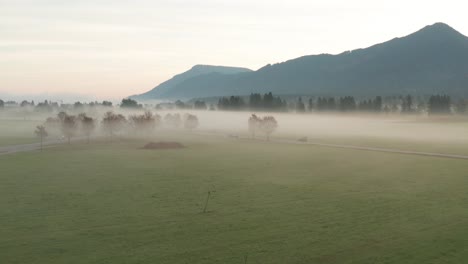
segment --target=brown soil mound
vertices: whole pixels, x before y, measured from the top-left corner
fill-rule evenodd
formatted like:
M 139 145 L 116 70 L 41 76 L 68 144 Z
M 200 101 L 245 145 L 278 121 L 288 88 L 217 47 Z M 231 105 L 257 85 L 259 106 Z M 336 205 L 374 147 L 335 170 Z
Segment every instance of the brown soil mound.
M 183 148 L 185 147 L 181 144 L 177 142 L 160 142 L 154 143 L 156 142 L 150 142 L 143 147 L 143 149 L 178 149 Z

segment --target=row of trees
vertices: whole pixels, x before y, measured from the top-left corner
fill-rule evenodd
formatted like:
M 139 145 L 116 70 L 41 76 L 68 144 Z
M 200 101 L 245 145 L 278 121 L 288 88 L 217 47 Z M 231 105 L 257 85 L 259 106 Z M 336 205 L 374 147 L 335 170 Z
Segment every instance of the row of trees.
M 382 97 L 378 96 L 374 99 L 364 100 L 357 102 L 354 97 L 350 96 L 344 96 L 346 97 L 341 97 L 336 100 L 334 97 L 318 97 L 316 101 L 311 97 L 308 102 L 308 110 L 321 112 L 322 111 L 339 111 L 346 112 L 359 110 L 360 111 L 378 112 L 382 111 L 382 107 L 383 103 Z M 302 101 L 302 97 L 299 97 L 296 109 L 298 112 L 302 112 L 306 111 L 305 105 Z
M 460 100 L 457 104 L 453 105 L 449 96 L 445 95 L 431 95 L 427 103 L 419 101 L 417 104 L 411 94 L 385 103 L 381 96 L 377 96 L 373 99 L 366 99 L 359 101 L 352 96 L 347 96 L 338 98 L 332 97 L 318 97 L 317 99 L 311 98 L 308 101 L 308 105 L 306 106 L 301 97 L 297 98 L 296 107 L 296 112 L 315 111 L 319 112 L 324 111 L 336 111 L 349 112 L 353 111 L 370 112 L 399 112 L 403 113 L 426 112 L 430 114 L 449 114 L 453 111 L 461 114 L 466 113 L 467 108 L 467 104 L 464 100 Z
M 147 111 L 140 115 L 131 115 L 127 118 L 121 114 L 108 111 L 104 115 L 100 123 L 102 131 L 112 140 L 113 137 L 125 129 L 137 134 L 150 134 L 158 127 L 162 125 L 162 117 Z M 86 136 L 88 143 L 92 134 L 95 130 L 97 126 L 97 120 L 82 113 L 78 115 L 70 115 L 65 112 L 61 112 L 55 117 L 49 117 L 43 126 L 38 126 L 35 133 L 41 140 L 49 134 L 46 129 L 60 131 L 70 144 L 72 138 L 78 135 Z M 180 114 L 167 114 L 164 119 L 167 126 L 177 128 L 182 124 L 185 129 L 192 130 L 197 128 L 199 124 L 197 116 L 189 114 L 186 114 L 181 118 Z
M 253 93 L 248 97 L 237 96 L 223 97 L 218 100 L 217 107 L 220 110 L 241 110 L 264 111 L 290 111 L 303 112 L 312 111 L 316 112 L 333 111 L 350 112 L 354 111 L 367 112 L 391 112 L 408 113 L 423 112 L 431 114 L 449 114 L 453 112 L 463 114 L 467 112 L 467 101 L 463 99 L 454 104 L 448 95 L 431 95 L 427 101 L 421 98 L 414 98 L 410 95 L 397 97 L 395 96 L 385 97 L 377 96 L 372 99 L 357 99 L 353 96 L 337 97 L 313 97 L 304 101 L 302 97 L 292 100 L 286 101 L 278 96 L 274 96 L 271 92 L 266 94 Z M 19 104 L 13 101 L 4 102 L 0 99 L 0 109 L 10 106 L 17 106 L 45 112 L 74 110 L 78 112 L 84 111 L 85 107 L 94 107 L 99 106 L 108 107 L 112 107 L 112 102 L 107 101 L 86 103 L 77 102 L 73 104 L 60 104 L 56 102 L 51 102 L 46 100 L 37 104 L 33 101 L 23 101 Z M 173 103 L 164 103 L 156 105 L 156 109 L 179 109 L 216 110 L 214 105 L 208 105 L 204 100 L 197 100 L 192 103 L 184 102 L 179 100 Z M 144 109 L 143 105 L 132 99 L 126 98 L 121 101 L 118 107 L 128 109 Z
M 2 100 L 0 100 L 0 109 L 7 107 L 18 108 L 32 110 L 39 112 L 46 112 L 74 110 L 81 111 L 86 107 L 90 108 L 99 107 L 112 107 L 112 103 L 108 101 L 84 103 L 78 102 L 73 103 L 75 104 L 68 104 L 53 102 L 46 100 L 42 102 L 35 103 L 34 101 L 30 101 L 24 100 L 19 103 L 15 101 L 9 101 L 5 102 Z
M 449 96 L 445 95 L 434 95 L 429 98 L 428 105 L 428 110 L 429 114 L 447 114 L 451 113 L 451 100 Z M 466 112 L 466 105 L 461 102 L 460 102 L 457 107 L 457 111 L 460 111 L 461 113 Z
M 252 93 L 249 97 L 248 102 L 245 102 L 243 97 L 239 96 L 235 96 L 225 97 L 220 98 L 218 102 L 218 109 L 223 110 L 244 110 L 249 109 L 249 110 L 272 111 L 285 111 L 287 108 L 287 103 L 279 97 L 275 96 L 270 92 L 263 95 L 256 93 Z
M 94 118 L 87 116 L 84 112 L 76 116 L 74 115 L 69 115 L 65 112 L 61 112 L 55 117 L 50 117 L 46 119 L 45 126 L 49 129 L 54 129 L 62 131 L 62 135 L 68 139 L 68 143 L 70 143 L 71 139 L 78 134 L 86 136 L 88 143 L 92 133 L 93 133 L 96 127 L 96 121 Z

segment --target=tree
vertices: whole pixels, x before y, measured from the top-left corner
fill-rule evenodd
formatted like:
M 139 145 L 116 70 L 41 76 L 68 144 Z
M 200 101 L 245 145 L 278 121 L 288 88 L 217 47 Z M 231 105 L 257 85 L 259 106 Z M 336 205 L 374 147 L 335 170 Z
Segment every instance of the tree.
M 429 99 L 428 106 L 428 110 L 429 114 L 447 114 L 451 113 L 451 100 L 449 96 L 445 95 L 432 95 Z
M 160 119 L 161 119 L 159 115 L 153 115 L 150 111 L 146 111 L 144 114 L 140 115 L 133 115 L 129 117 L 131 124 L 135 131 L 140 132 L 150 132 L 154 130 L 160 123 Z
M 249 98 L 249 108 L 253 110 L 257 110 L 262 108 L 263 107 L 262 98 L 261 94 L 257 93 L 252 93 Z
M 303 102 L 301 97 L 299 97 L 296 105 L 296 111 L 299 112 L 305 112 L 305 106 Z
M 117 132 L 122 129 L 126 122 L 126 118 L 122 115 L 120 114 L 116 114 L 111 111 L 107 112 L 106 112 L 101 123 L 102 123 L 102 127 L 104 130 L 109 136 L 112 141 L 112 136 Z
M 383 107 L 383 101 L 381 96 L 376 96 L 373 102 L 373 110 L 376 112 L 381 112 Z
M 126 99 L 122 99 L 120 107 L 123 108 L 142 108 L 142 105 L 137 103 L 138 102 L 132 99 L 128 98 Z
M 108 101 L 103 101 L 102 104 L 102 106 L 109 107 L 113 106 L 112 105 L 112 102 Z
M 177 109 L 183 109 L 187 108 L 186 104 L 180 100 L 176 100 L 174 104 Z
M 218 109 L 225 110 L 240 110 L 244 108 L 246 104 L 245 103 L 242 97 L 238 96 L 231 96 L 228 98 L 223 97 L 219 99 L 218 104 Z
M 194 103 L 194 109 L 202 110 L 206 110 L 207 108 L 207 106 L 205 102 L 200 100 L 196 100 Z
M 75 136 L 77 127 L 77 120 L 76 116 L 74 116 L 66 115 L 63 120 L 62 122 L 62 126 L 61 128 L 64 135 L 68 140 L 68 144 L 70 144 L 71 140 L 71 138 Z
M 308 111 L 313 111 L 315 104 L 314 106 L 314 102 L 313 98 L 309 98 L 308 103 Z
M 92 117 L 88 117 L 85 113 L 83 113 L 79 115 L 79 119 L 81 124 L 80 128 L 83 133 L 87 138 L 87 142 L 89 145 L 90 139 L 90 135 L 94 132 L 95 128 L 95 121 Z
M 411 113 L 413 110 L 413 100 L 411 95 L 407 95 L 406 97 L 402 99 L 402 113 Z
M 340 104 L 339 102 L 340 110 L 345 112 L 350 111 L 354 111 L 356 108 L 356 103 L 354 97 L 350 96 L 347 96 L 343 98 L 340 98 Z
M 0 99 L 0 109 L 3 109 L 5 104 L 5 102 L 4 101 Z
M 35 131 L 33 132 L 37 135 L 36 136 L 40 138 L 40 149 L 42 152 L 43 146 L 43 139 L 48 136 L 48 132 L 47 132 L 45 127 L 41 125 L 39 126 L 37 126 Z
M 252 136 L 252 138 L 255 138 L 256 131 L 258 130 L 260 125 L 261 119 L 259 118 L 254 114 L 252 114 L 248 121 L 248 129 Z
M 270 138 L 270 135 L 275 131 L 278 126 L 276 119 L 272 116 L 267 116 L 263 118 L 260 123 L 260 128 L 262 132 L 266 134 L 267 140 L 271 139 Z
M 83 108 L 83 103 L 82 103 L 78 101 L 79 102 L 75 102 L 73 108 L 78 110 Z
M 197 116 L 189 114 L 188 113 L 185 117 L 184 124 L 184 128 L 191 130 L 195 129 L 199 126 L 199 122 Z
M 34 106 L 33 102 L 31 102 L 31 103 L 26 100 L 24 100 L 20 103 L 20 107 L 23 107 Z
M 457 113 L 460 114 L 465 114 L 467 110 L 467 103 L 464 99 L 460 99 L 457 103 L 455 107 Z

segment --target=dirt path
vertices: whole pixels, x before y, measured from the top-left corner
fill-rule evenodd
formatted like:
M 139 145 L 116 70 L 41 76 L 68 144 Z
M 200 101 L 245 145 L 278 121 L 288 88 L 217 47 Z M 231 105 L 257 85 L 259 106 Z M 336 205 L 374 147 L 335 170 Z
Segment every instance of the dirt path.
M 393 149 L 386 148 L 370 147 L 357 146 L 351 145 L 329 144 L 325 143 L 307 142 L 302 142 L 290 140 L 273 140 L 273 142 L 282 143 L 292 144 L 305 145 L 311 145 L 323 147 L 335 148 L 348 149 L 366 151 L 380 152 L 400 154 L 411 155 L 425 156 L 432 157 L 446 158 L 455 159 L 461 159 L 468 160 L 468 156 L 463 155 L 449 154 L 441 153 L 423 152 L 407 150 Z
M 423 152 L 408 150 L 394 149 L 373 147 L 369 147 L 350 145 L 332 144 L 313 142 L 301 142 L 293 140 L 277 139 L 272 139 L 271 142 L 285 144 L 308 145 L 323 147 L 346 149 L 365 151 L 401 154 L 408 155 L 412 155 L 432 157 L 443 158 L 468 160 L 468 156 L 464 155 L 451 154 L 441 153 Z M 40 143 L 31 143 L 29 144 L 24 144 L 0 147 L 0 155 L 4 155 L 22 152 L 35 151 L 40 149 Z M 54 145 L 66 143 L 68 141 L 62 140 L 50 140 L 43 143 L 44 148 L 50 147 Z M 217 133 L 198 132 L 197 135 L 220 136 L 226 136 L 225 134 Z M 241 137 L 237 137 L 228 136 L 231 138 L 238 140 L 252 140 L 251 138 Z M 71 141 L 82 140 L 77 138 Z
M 38 141 L 37 143 L 22 144 L 6 146 L 0 146 L 0 156 L 22 152 L 38 151 L 41 149 L 41 145 Z M 65 139 L 56 139 L 52 140 L 47 140 L 43 142 L 43 147 L 44 149 L 52 147 L 61 144 L 65 144 L 69 142 Z M 86 140 L 86 138 L 84 137 L 76 137 L 71 139 L 71 142 L 77 142 Z
M 303 142 L 295 140 L 277 139 L 272 139 L 269 141 L 276 143 L 286 144 L 307 145 L 332 148 L 349 149 L 353 150 L 368 151 L 389 153 L 409 155 L 426 156 L 431 157 L 468 160 L 468 156 L 464 155 L 450 154 L 442 153 L 424 152 L 408 150 L 373 147 L 358 146 L 352 145 L 332 144 L 315 142 L 309 141 Z M 255 140 L 251 138 L 244 137 L 215 133 L 197 133 L 203 135 L 207 135 L 212 136 L 216 135 L 221 136 L 227 136 L 230 138 L 240 140 Z M 254 139 L 257 140 L 262 140 L 260 139 Z
M 0 147 L 0 155 L 4 155 L 16 153 L 20 152 L 24 152 L 40 150 L 42 144 L 38 143 L 30 143 L 28 144 L 20 144 L 16 145 L 4 146 Z M 43 148 L 47 148 L 52 146 L 55 145 L 65 143 L 63 142 L 67 142 L 63 140 L 49 140 L 43 142 Z

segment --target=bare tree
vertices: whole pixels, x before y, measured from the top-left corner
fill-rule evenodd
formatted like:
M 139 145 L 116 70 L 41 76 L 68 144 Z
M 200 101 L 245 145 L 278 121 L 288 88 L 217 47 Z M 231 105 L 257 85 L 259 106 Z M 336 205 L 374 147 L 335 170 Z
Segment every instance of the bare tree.
M 252 114 L 248 121 L 248 127 L 250 134 L 251 132 L 252 138 L 255 138 L 256 131 L 258 130 L 261 122 L 261 119 L 259 118 L 254 114 Z
M 66 115 L 63 119 L 62 123 L 62 127 L 61 127 L 63 135 L 68 139 L 68 144 L 70 144 L 71 140 L 71 138 L 75 136 L 77 128 L 77 120 L 76 116 L 74 116 Z
M 199 122 L 197 116 L 189 114 L 187 114 L 184 119 L 184 128 L 190 130 L 196 129 L 199 125 Z
M 161 117 L 158 115 L 153 115 L 150 111 L 146 111 L 144 114 L 140 115 L 133 115 L 129 117 L 132 126 L 136 132 L 152 132 L 155 128 L 159 126 L 161 121 Z
M 81 127 L 80 125 L 81 130 L 86 137 L 87 137 L 87 143 L 89 144 L 91 135 L 94 131 L 96 126 L 95 125 L 95 121 L 92 117 L 88 117 L 85 113 L 81 113 L 78 117 L 80 121 Z
M 102 127 L 104 130 L 109 136 L 112 141 L 112 136 L 117 132 L 122 129 L 126 122 L 126 118 L 122 115 L 120 114 L 116 114 L 111 111 L 110 111 L 105 114 L 101 123 L 102 123 Z
M 43 139 L 48 136 L 48 132 L 47 132 L 45 127 L 41 125 L 39 126 L 37 126 L 35 131 L 33 132 L 37 135 L 36 136 L 40 138 L 40 149 L 42 152 L 43 146 Z
M 267 116 L 263 118 L 260 123 L 260 128 L 263 133 L 265 133 L 267 140 L 270 140 L 270 135 L 275 131 L 278 126 L 276 119 L 272 116 Z

